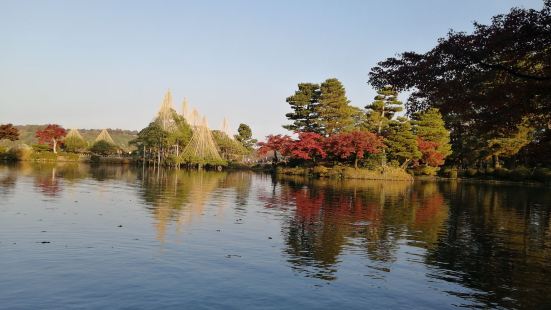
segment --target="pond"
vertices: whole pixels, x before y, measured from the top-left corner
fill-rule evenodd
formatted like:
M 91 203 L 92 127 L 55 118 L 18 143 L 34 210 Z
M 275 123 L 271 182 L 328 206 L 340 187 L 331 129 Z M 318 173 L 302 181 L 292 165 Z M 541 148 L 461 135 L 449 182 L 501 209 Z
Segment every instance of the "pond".
M 411 308 L 439 309 L 465 307 L 516 309 L 525 308 L 551 308 L 551 189 L 544 187 L 466 182 L 398 182 L 311 180 L 245 172 L 221 172 L 158 170 L 132 166 L 36 165 L 0 166 L 0 308 L 17 309 L 122 309 L 243 309 L 247 308 L 280 309 L 342 309 Z

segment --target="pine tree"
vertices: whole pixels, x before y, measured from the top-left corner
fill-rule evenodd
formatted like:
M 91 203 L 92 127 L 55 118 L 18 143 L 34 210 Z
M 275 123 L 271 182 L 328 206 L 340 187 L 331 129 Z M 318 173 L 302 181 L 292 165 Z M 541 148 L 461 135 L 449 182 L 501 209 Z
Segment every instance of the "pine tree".
M 490 139 L 487 143 L 488 145 L 488 154 L 487 158 L 491 158 L 493 161 L 494 168 L 500 168 L 500 157 L 510 157 L 515 155 L 533 140 L 532 136 L 535 130 L 530 124 L 529 120 L 526 117 L 516 128 L 514 132 L 508 135 L 504 135 L 497 138 Z
M 340 81 L 335 78 L 331 78 L 322 83 L 320 87 L 320 95 L 319 104 L 317 108 L 319 118 L 319 122 L 322 128 L 320 132 L 328 136 L 336 133 L 349 131 L 353 129 L 354 122 L 354 118 L 353 118 L 355 111 L 349 104 L 349 100 L 347 99 L 345 89 Z
M 422 140 L 437 143 L 436 151 L 442 155 L 444 159 L 451 154 L 450 133 L 446 128 L 441 114 L 437 108 L 431 108 L 426 111 L 413 114 L 412 122 L 414 133 Z
M 243 146 L 249 150 L 252 150 L 253 146 L 257 143 L 257 140 L 252 138 L 252 131 L 250 127 L 247 124 L 241 123 L 238 128 L 238 135 L 235 135 L 235 139 L 240 142 Z
M 286 101 L 292 108 L 294 112 L 287 113 L 286 116 L 289 120 L 293 121 L 292 124 L 284 125 L 283 128 L 296 132 L 300 131 L 307 132 L 319 132 L 319 125 L 318 121 L 317 108 L 319 104 L 320 90 L 319 84 L 307 83 L 298 83 L 298 89 L 295 94 L 287 98 Z
M 414 135 L 410 121 L 407 118 L 401 117 L 396 120 L 390 121 L 388 127 L 385 131 L 385 136 L 384 140 L 386 147 L 386 152 L 390 160 L 396 160 L 400 162 L 402 167 L 405 168 L 410 161 L 421 158 L 421 153 L 418 148 L 417 141 L 417 137 Z
M 380 134 L 397 112 L 403 111 L 402 103 L 398 99 L 398 93 L 394 90 L 392 86 L 388 85 L 376 91 L 378 92 L 374 99 L 373 103 L 365 107 L 368 111 L 367 116 L 368 118 L 367 127 L 371 130 L 375 131 Z

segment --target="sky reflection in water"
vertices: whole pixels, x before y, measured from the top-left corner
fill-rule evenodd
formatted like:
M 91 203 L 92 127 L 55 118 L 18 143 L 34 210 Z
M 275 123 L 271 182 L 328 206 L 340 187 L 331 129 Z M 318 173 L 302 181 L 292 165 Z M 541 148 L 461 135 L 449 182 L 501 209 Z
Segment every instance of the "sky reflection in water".
M 530 308 L 551 306 L 551 250 L 550 222 L 551 194 L 548 188 L 459 182 L 395 182 L 312 180 L 239 172 L 198 172 L 144 169 L 125 166 L 47 165 L 0 166 L 0 304 L 11 308 L 180 308 L 184 306 L 196 308 L 329 308 L 337 306 L 351 308 L 451 308 L 459 306 L 511 308 Z

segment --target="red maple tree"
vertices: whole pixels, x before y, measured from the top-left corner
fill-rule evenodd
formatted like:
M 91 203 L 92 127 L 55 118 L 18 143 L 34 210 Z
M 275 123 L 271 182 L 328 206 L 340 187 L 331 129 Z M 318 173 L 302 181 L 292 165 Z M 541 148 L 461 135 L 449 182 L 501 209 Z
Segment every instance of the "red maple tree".
M 354 165 L 357 169 L 359 159 L 363 158 L 366 153 L 373 154 L 380 153 L 384 145 L 381 137 L 373 133 L 365 131 L 355 131 L 351 132 L 341 133 L 333 135 L 326 139 L 325 147 L 328 152 L 342 159 L 348 159 L 354 156 Z
M 291 145 L 294 141 L 287 135 L 283 135 L 277 134 L 279 135 L 271 135 L 267 136 L 266 142 L 259 142 L 258 144 L 259 148 L 258 151 L 260 155 L 265 155 L 272 150 L 274 153 L 274 162 L 276 163 L 279 161 L 278 154 L 279 153 L 284 156 L 289 155 Z
M 445 156 L 438 151 L 439 144 L 436 142 L 425 140 L 419 137 L 417 139 L 419 149 L 422 154 L 422 158 L 421 161 L 427 165 L 432 167 L 436 167 L 440 166 L 444 164 Z
M 310 132 L 298 132 L 298 140 L 293 141 L 290 145 L 289 150 L 291 156 L 297 158 L 307 160 L 311 159 L 315 161 L 317 157 L 325 158 L 327 154 L 323 148 L 324 141 L 324 137 L 319 134 Z
M 2 124 L 4 125 L 0 125 L 0 140 L 5 139 L 12 141 L 18 140 L 19 138 L 19 132 L 17 128 L 16 128 L 11 124 Z
M 67 133 L 65 129 L 60 126 L 56 124 L 50 124 L 42 130 L 38 130 L 35 135 L 39 140 L 39 144 L 48 144 L 51 146 L 54 153 L 57 153 L 56 149 L 58 144 Z

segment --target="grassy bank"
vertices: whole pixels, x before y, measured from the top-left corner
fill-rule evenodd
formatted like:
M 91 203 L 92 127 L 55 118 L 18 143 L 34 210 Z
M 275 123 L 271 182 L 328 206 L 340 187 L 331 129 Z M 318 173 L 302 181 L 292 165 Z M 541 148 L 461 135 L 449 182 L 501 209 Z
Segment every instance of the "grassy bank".
M 472 168 L 459 170 L 451 168 L 444 168 L 442 171 L 441 176 L 448 178 L 456 178 L 480 180 L 496 180 L 501 181 L 524 182 L 536 182 L 548 184 L 551 184 L 551 169 L 542 167 L 528 168 L 523 166 L 512 169 L 501 168 L 493 169 L 495 168 L 478 169 Z
M 0 161 L 16 162 L 20 161 L 29 162 L 39 162 L 52 163 L 61 162 L 76 163 L 80 162 L 85 163 L 97 163 L 120 164 L 128 164 L 132 162 L 132 158 L 122 157 L 107 157 L 95 155 L 80 154 L 63 152 L 53 153 L 54 152 L 44 151 L 39 152 L 27 147 L 15 147 L 8 150 L 4 149 L 0 149 Z
M 380 167 L 373 169 L 367 169 L 363 168 L 357 169 L 349 167 L 339 166 L 329 167 L 317 166 L 312 168 L 302 167 L 286 168 L 288 167 L 279 167 L 275 170 L 277 174 L 286 175 L 294 175 L 324 178 L 360 179 L 367 180 L 396 180 L 411 181 L 413 180 L 413 176 L 409 174 L 404 170 L 396 167 Z

